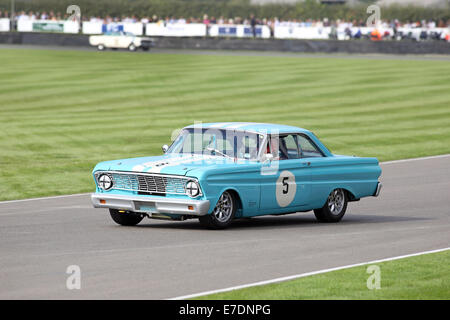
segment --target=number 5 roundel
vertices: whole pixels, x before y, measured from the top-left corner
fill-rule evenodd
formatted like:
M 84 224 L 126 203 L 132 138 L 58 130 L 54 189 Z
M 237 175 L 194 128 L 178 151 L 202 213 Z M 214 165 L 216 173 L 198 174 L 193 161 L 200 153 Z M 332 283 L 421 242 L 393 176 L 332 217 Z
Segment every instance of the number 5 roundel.
M 276 199 L 280 207 L 285 207 L 289 205 L 293 200 L 295 196 L 297 187 L 294 174 L 291 172 L 286 170 L 282 171 L 276 183 Z

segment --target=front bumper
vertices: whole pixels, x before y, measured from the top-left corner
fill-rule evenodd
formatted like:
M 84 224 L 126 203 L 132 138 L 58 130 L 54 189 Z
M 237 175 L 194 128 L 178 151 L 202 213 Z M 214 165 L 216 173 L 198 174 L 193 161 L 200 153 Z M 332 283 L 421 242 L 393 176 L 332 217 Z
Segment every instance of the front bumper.
M 121 195 L 94 193 L 90 195 L 94 208 L 106 208 L 126 210 L 136 212 L 172 214 L 189 215 L 201 216 L 207 214 L 209 209 L 210 204 L 209 200 L 178 199 L 176 198 L 152 198 L 136 196 Z

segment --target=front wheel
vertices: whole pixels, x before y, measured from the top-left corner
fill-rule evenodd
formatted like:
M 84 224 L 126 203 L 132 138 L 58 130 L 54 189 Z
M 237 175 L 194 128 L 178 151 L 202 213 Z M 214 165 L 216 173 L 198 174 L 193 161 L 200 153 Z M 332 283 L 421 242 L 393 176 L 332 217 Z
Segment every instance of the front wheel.
M 212 213 L 204 216 L 199 217 L 200 224 L 208 228 L 215 229 L 222 229 L 228 227 L 231 223 L 234 218 L 237 207 L 235 198 L 229 191 L 225 191 L 220 197 Z
M 138 224 L 143 218 L 143 216 L 134 212 L 121 210 L 111 209 L 109 209 L 111 217 L 117 224 L 125 226 L 133 226 Z
M 99 44 L 97 47 L 98 50 L 100 51 L 104 51 L 105 50 L 105 46 L 103 44 Z
M 130 52 L 131 50 L 133 52 L 137 50 L 137 48 L 134 44 L 130 44 L 128 48 Z
M 325 204 L 322 208 L 313 210 L 318 221 L 323 222 L 339 222 L 345 214 L 347 206 L 347 201 L 348 203 L 346 192 L 342 189 L 334 189 L 330 194 Z

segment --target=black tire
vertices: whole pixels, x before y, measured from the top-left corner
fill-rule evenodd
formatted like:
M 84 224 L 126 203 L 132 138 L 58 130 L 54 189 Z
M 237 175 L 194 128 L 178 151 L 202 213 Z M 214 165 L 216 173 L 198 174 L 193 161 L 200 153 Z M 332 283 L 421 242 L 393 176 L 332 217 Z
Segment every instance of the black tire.
M 134 212 L 119 210 L 121 211 L 114 209 L 109 209 L 111 217 L 117 224 L 125 226 L 133 226 L 138 224 L 143 218 L 143 216 Z
M 128 48 L 129 51 L 133 52 L 137 51 L 137 49 L 136 45 L 132 44 L 130 44 Z
M 149 51 L 150 49 L 150 47 L 142 47 L 142 50 L 145 51 Z
M 106 48 L 103 44 L 99 44 L 97 47 L 98 50 L 100 51 L 104 51 Z
M 229 226 L 234 218 L 236 212 L 237 206 L 237 202 L 235 197 L 232 192 L 225 191 L 219 199 L 213 212 L 209 214 L 199 217 L 199 221 L 201 225 L 207 228 L 214 229 L 223 229 Z M 228 203 L 232 207 L 228 208 Z
M 346 211 L 348 200 L 347 194 L 345 190 L 341 189 L 334 189 L 330 194 L 325 204 L 322 208 L 313 210 L 318 221 L 323 222 L 339 222 L 343 217 Z

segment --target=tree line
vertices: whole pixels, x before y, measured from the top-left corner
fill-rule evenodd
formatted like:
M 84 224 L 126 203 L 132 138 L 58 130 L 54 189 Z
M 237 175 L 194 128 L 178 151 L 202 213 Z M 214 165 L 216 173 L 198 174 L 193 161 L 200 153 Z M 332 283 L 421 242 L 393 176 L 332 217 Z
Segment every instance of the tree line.
M 15 0 L 15 12 L 59 12 L 64 14 L 69 5 L 76 4 L 81 8 L 81 12 L 84 17 L 98 16 L 103 17 L 107 16 L 118 17 L 126 16 L 149 17 L 156 15 L 160 17 L 181 17 L 188 18 L 193 17 L 198 18 L 206 14 L 217 18 L 221 16 L 228 18 L 240 17 L 245 18 L 253 14 L 260 19 L 265 18 L 269 19 L 276 18 L 283 20 L 298 19 L 302 20 L 311 19 L 317 20 L 327 18 L 331 20 L 341 19 L 346 21 L 365 20 L 368 16 L 366 10 L 368 3 L 362 2 L 358 5 L 351 6 L 345 5 L 330 5 L 322 4 L 314 0 L 308 0 L 294 4 L 278 4 L 252 5 L 249 0 L 94 0 L 32 0 Z M 450 4 L 443 8 L 412 6 L 390 6 L 381 8 L 381 20 L 387 20 L 397 19 L 403 22 L 423 20 L 446 21 L 450 20 Z M 0 0 L 0 11 L 11 11 L 11 0 Z

